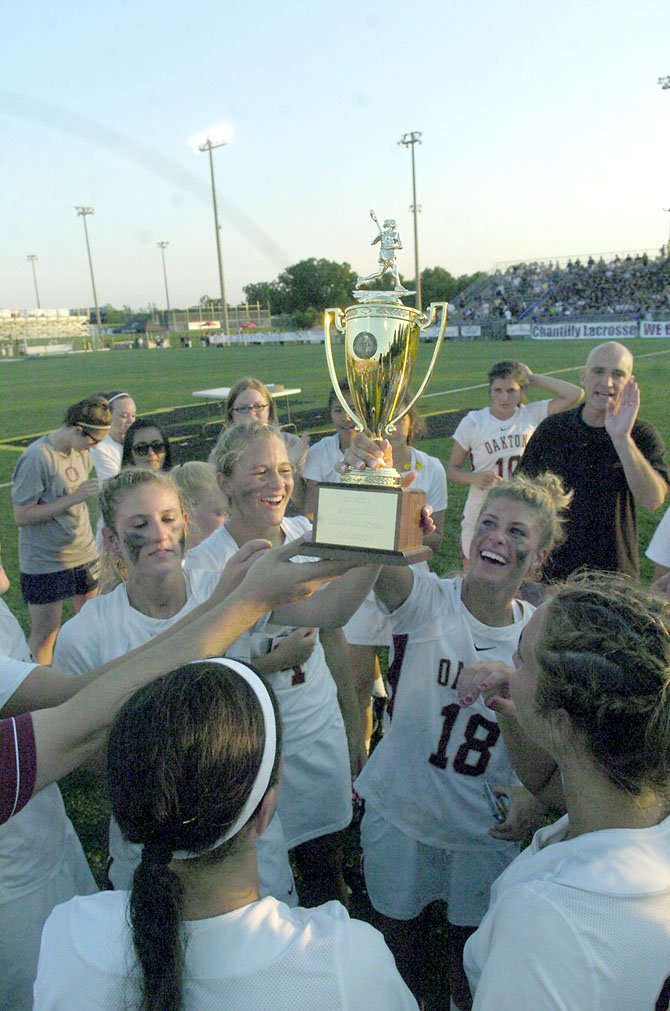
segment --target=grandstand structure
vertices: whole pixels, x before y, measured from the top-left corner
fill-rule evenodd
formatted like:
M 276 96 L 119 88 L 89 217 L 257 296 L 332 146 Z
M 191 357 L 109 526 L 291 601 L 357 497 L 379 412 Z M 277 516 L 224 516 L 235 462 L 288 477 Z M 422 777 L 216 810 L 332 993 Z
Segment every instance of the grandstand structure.
M 75 342 L 82 346 L 90 339 L 89 316 L 76 313 L 64 308 L 46 309 L 38 309 L 12 310 L 0 309 L 0 353 L 4 356 L 18 354 L 39 354 L 62 353 L 73 348 Z
M 461 293 L 452 309 L 450 323 L 479 324 L 490 338 L 507 333 L 507 326 L 526 323 L 543 324 L 559 321 L 620 321 L 624 322 L 670 320 L 670 249 L 663 247 L 660 251 L 648 250 L 598 254 L 497 264 L 492 272 Z

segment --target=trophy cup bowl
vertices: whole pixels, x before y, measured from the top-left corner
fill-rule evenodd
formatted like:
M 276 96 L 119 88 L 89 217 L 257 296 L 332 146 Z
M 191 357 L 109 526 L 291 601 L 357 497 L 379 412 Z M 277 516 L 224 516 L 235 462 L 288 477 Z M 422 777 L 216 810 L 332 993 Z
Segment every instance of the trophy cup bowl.
M 395 430 L 397 423 L 420 397 L 430 378 L 443 340 L 447 322 L 447 303 L 432 303 L 427 314 L 402 304 L 399 292 L 380 292 L 356 290 L 353 297 L 359 302 L 343 311 L 338 308 L 326 309 L 324 323 L 325 349 L 331 381 L 341 406 L 356 424 L 357 429 L 380 441 Z M 408 564 L 431 558 L 432 552 L 423 543 L 420 521 L 426 493 L 402 490 L 400 476 L 394 468 L 382 468 L 343 473 L 341 484 L 327 483 L 319 484 L 312 543 L 304 547 L 304 554 L 333 558 L 353 558 L 390 564 Z M 443 310 L 440 329 L 428 370 L 412 400 L 404 405 L 418 355 L 420 333 L 432 324 L 439 309 Z M 339 386 L 332 348 L 332 324 L 344 335 L 344 359 L 354 410 L 346 402 Z

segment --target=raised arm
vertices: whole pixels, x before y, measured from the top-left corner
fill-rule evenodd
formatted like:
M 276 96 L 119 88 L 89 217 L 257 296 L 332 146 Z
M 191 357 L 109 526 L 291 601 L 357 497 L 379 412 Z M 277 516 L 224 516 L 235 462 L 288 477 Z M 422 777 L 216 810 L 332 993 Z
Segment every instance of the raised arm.
M 369 564 L 354 567 L 335 582 L 330 583 L 316 595 L 308 599 L 297 601 L 273 610 L 272 623 L 297 627 L 338 628 L 345 624 L 362 603 L 377 579 L 381 567 Z
M 529 386 L 543 390 L 553 395 L 548 407 L 548 415 L 560 413 L 578 404 L 584 396 L 583 390 L 579 386 L 553 376 L 533 373 L 527 365 L 520 363 L 522 368 L 525 372 Z
M 334 579 L 342 569 L 342 563 L 320 562 L 295 565 L 289 560 L 296 549 L 295 543 L 271 550 L 248 544 L 233 556 L 238 567 L 249 565 L 240 585 L 220 601 L 216 594 L 167 631 L 138 649 L 79 678 L 61 675 L 56 679 L 67 699 L 54 708 L 43 708 L 32 714 L 37 750 L 37 773 L 35 790 L 61 778 L 78 765 L 94 756 L 104 742 L 106 732 L 118 709 L 131 694 L 148 681 L 184 663 L 200 658 L 223 655 L 229 646 L 261 616 L 276 607 L 279 602 L 309 595 L 324 582 Z M 28 676 L 44 677 L 46 668 L 37 668 Z
M 459 678 L 458 689 L 460 704 L 465 707 L 471 705 L 480 693 L 487 707 L 497 713 L 497 720 L 503 735 L 508 753 L 516 774 L 529 791 L 547 806 L 561 807 L 563 803 L 557 766 L 553 758 L 528 738 L 517 721 L 514 703 L 510 697 L 509 683 L 515 669 L 501 662 L 488 663 L 482 662 L 465 667 Z
M 633 496 L 638 503 L 649 510 L 654 510 L 660 507 L 668 492 L 668 485 L 662 476 L 652 465 L 638 447 L 633 438 L 632 433 L 639 409 L 640 401 L 640 393 L 636 381 L 631 378 L 623 388 L 618 410 L 615 411 L 611 401 L 606 415 L 605 426 L 620 460 L 628 485 Z

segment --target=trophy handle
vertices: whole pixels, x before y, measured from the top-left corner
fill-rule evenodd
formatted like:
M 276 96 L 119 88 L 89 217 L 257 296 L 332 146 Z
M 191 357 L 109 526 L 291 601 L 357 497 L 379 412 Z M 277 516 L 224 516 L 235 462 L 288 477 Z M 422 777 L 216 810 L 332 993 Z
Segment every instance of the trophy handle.
M 344 313 L 339 307 L 326 309 L 324 316 L 324 339 L 327 362 L 332 386 L 339 402 L 346 414 L 355 422 L 357 431 L 363 431 L 364 427 L 346 402 L 341 391 L 333 357 L 331 339 L 331 323 L 335 325 L 338 331 L 344 335 L 345 329 L 342 323 Z
M 405 406 L 395 418 L 389 420 L 386 426 L 386 430 L 394 430 L 396 425 L 411 409 L 421 396 L 429 381 L 435 366 L 438 354 L 442 346 L 448 318 L 448 302 L 432 302 L 429 307 L 427 315 L 423 313 L 418 325 L 422 331 L 427 329 L 435 318 L 438 309 L 442 308 L 442 317 L 440 329 L 436 342 L 434 351 L 426 374 L 419 388 L 409 404 Z

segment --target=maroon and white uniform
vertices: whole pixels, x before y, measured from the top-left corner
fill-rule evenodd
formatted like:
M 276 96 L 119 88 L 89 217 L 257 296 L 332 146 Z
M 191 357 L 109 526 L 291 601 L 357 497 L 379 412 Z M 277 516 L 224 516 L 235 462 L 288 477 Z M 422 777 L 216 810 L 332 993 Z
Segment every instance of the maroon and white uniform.
M 484 895 L 501 869 L 497 857 L 510 862 L 518 852 L 514 845 L 494 839 L 487 833 L 493 822 L 484 787 L 517 782 L 494 712 L 486 707 L 481 697 L 469 708 L 461 708 L 456 688 L 462 667 L 484 660 L 511 663 L 522 630 L 534 610 L 531 604 L 514 601 L 514 623 L 501 627 L 487 626 L 471 615 L 461 600 L 462 578 L 443 580 L 432 574 L 414 573 L 413 589 L 404 604 L 391 614 L 394 642 L 388 680 L 392 694 L 389 705 L 390 722 L 382 739 L 354 784 L 369 809 L 409 840 L 423 847 L 483 857 L 497 866 L 483 890 Z M 373 864 L 387 861 L 387 852 L 364 852 L 366 874 L 375 874 Z M 394 913 L 391 894 L 388 905 L 380 895 L 380 911 L 403 918 L 419 914 L 421 903 L 415 913 Z M 389 893 L 399 888 L 387 872 Z M 486 901 L 481 912 L 472 917 L 472 926 L 486 909 Z M 408 895 L 407 910 L 413 906 Z
M 469 412 L 460 422 L 453 436 L 455 442 L 469 453 L 473 472 L 492 472 L 505 481 L 511 477 L 533 432 L 547 416 L 550 400 L 544 400 L 526 404 L 521 404 L 510 418 L 503 420 L 496 418 L 489 408 Z M 463 554 L 467 559 L 477 516 L 487 493 L 474 486 L 470 486 L 464 509 L 462 524 L 461 545 Z

